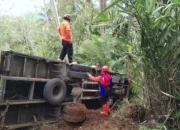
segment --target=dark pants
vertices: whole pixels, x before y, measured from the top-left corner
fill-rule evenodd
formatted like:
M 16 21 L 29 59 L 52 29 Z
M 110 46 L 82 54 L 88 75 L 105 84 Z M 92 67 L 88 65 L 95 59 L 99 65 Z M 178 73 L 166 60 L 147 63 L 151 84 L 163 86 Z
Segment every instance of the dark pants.
M 103 107 L 104 103 L 105 105 L 106 103 L 107 102 L 109 97 L 107 96 L 101 96 L 100 98 L 100 102 Z
M 71 43 L 67 41 L 62 40 L 62 45 L 63 47 L 59 58 L 62 60 L 64 60 L 64 59 L 67 53 L 69 62 L 70 63 L 74 62 L 73 61 L 73 57 L 72 59 L 73 55 L 73 47 L 72 43 Z
M 100 97 L 100 101 L 101 105 L 107 104 L 106 103 L 108 100 L 111 95 L 112 97 L 112 90 L 110 89 L 105 89 L 105 95 L 104 95 Z

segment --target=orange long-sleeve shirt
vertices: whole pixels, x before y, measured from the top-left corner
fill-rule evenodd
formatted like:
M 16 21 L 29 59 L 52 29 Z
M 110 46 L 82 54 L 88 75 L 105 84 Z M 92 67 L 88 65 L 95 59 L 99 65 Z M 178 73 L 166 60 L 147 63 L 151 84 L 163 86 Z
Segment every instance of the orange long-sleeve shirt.
M 62 39 L 71 43 L 72 41 L 72 28 L 70 24 L 67 20 L 64 20 L 60 25 L 58 28 L 58 31 Z
M 100 76 L 95 77 L 91 75 L 89 77 L 92 81 L 99 82 L 100 80 Z

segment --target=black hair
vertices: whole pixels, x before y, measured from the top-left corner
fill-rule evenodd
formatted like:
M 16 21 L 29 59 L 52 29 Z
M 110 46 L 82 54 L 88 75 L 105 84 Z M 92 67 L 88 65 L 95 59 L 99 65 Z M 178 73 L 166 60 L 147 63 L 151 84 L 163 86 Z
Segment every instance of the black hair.
M 70 23 L 70 18 L 65 17 L 62 19 L 69 21 Z
M 65 19 L 63 20 L 66 20 L 70 22 L 71 18 L 71 15 L 67 14 L 65 14 L 63 18 Z

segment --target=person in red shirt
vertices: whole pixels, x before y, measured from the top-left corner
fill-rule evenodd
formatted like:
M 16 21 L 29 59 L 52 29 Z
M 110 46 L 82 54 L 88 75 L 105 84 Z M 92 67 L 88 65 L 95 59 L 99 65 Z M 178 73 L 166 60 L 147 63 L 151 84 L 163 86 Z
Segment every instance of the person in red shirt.
M 73 61 L 73 51 L 72 36 L 72 28 L 70 23 L 71 21 L 71 15 L 67 14 L 65 15 L 64 15 L 63 19 L 64 19 L 58 28 L 58 31 L 61 37 L 62 41 L 62 45 L 63 47 L 61 53 L 59 57 L 61 60 L 65 60 L 64 59 L 67 53 L 68 57 L 69 63 L 72 63 Z
M 101 97 L 100 96 L 100 101 L 103 107 L 103 111 L 99 112 L 104 115 L 108 115 L 110 112 L 110 103 L 108 101 L 109 96 L 111 96 L 112 92 L 111 94 L 112 86 L 112 78 L 110 74 L 108 74 L 109 70 L 110 69 L 106 66 L 103 66 L 101 70 L 101 75 L 96 77 L 95 77 L 88 73 L 89 80 L 90 78 L 91 80 L 99 83 L 100 89 L 100 93 L 99 93 Z

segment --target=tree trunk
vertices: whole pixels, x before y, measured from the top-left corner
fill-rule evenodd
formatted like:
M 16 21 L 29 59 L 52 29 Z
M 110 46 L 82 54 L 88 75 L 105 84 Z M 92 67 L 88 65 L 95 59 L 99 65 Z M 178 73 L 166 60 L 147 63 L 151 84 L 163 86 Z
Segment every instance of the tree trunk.
M 45 0 L 43 0 L 44 7 L 45 11 L 45 14 L 47 19 L 47 23 L 49 23 L 49 19 L 47 14 L 47 10 Z
M 100 0 L 100 9 L 101 11 L 105 9 L 106 7 L 106 0 Z
M 98 1 L 100 2 L 100 11 L 103 11 L 106 7 L 106 0 L 102 0 Z M 103 25 L 100 26 L 101 35 L 105 33 L 105 26 Z M 104 22 L 100 23 L 103 24 L 103 23 Z
M 91 0 L 86 0 L 86 2 L 91 3 Z
M 55 0 L 51 0 L 51 1 L 53 8 L 54 13 L 56 22 L 56 23 L 57 28 L 60 24 L 60 22 L 59 18 L 56 4 Z

